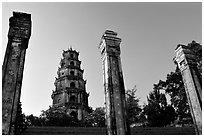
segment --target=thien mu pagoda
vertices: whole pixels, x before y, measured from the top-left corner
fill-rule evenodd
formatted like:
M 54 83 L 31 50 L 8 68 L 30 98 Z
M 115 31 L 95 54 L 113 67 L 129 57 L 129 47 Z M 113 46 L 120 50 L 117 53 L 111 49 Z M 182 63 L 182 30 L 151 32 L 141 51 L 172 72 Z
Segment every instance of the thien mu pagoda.
M 55 89 L 52 94 L 53 104 L 54 107 L 60 107 L 64 108 L 67 114 L 81 121 L 88 112 L 88 107 L 89 109 L 88 103 L 88 99 L 89 95 L 86 91 L 86 80 L 83 79 L 83 74 L 84 70 L 81 69 L 81 61 L 78 60 L 79 52 L 70 48 L 66 51 L 63 50 L 62 57 L 63 55 L 63 57 L 60 62 L 60 67 L 58 67 L 57 76 L 57 77 L 54 83 L 55 87 Z

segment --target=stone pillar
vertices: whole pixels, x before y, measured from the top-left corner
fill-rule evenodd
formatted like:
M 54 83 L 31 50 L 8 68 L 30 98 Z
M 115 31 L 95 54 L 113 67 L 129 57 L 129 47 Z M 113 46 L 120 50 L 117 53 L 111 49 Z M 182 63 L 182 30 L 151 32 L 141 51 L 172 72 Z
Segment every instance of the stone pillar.
M 31 14 L 22 13 L 18 12 L 13 12 L 13 16 L 9 19 L 9 26 L 10 26 L 8 34 L 8 42 L 6 51 L 2 68 L 2 134 L 14 134 L 15 128 L 15 124 L 18 104 L 20 100 L 21 90 L 22 81 L 23 77 L 23 72 L 25 59 L 26 51 L 31 33 Z
M 123 77 L 121 64 L 120 55 L 120 45 L 121 39 L 117 37 L 117 33 L 113 31 L 108 30 L 107 29 L 102 37 L 99 47 L 101 54 L 103 70 L 103 78 L 105 94 L 106 117 L 107 130 L 109 135 L 121 135 L 130 134 L 130 131 L 127 119 L 126 102 L 125 95 L 125 91 Z
M 178 46 L 175 51 L 176 53 L 175 61 L 177 62 L 178 66 L 181 71 L 182 76 L 186 92 L 191 113 L 197 134 L 202 134 L 202 91 L 201 82 L 199 78 L 200 76 L 198 71 L 197 64 L 195 58 L 195 54 L 190 50 L 189 46 L 182 45 L 178 45 Z

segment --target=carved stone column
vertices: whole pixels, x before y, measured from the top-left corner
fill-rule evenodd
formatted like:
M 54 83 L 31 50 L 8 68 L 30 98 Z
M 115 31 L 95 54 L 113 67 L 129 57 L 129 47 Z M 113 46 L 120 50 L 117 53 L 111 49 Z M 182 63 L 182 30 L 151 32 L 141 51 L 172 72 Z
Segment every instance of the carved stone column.
M 103 78 L 105 94 L 106 117 L 107 130 L 109 135 L 121 135 L 130 134 L 129 125 L 128 126 L 127 115 L 126 106 L 125 91 L 123 77 L 121 64 L 120 55 L 120 45 L 121 39 L 117 37 L 117 33 L 113 31 L 108 30 L 107 29 L 102 37 L 99 47 L 101 52 L 102 63 L 103 69 Z
M 15 124 L 16 119 L 18 106 L 20 99 L 22 81 L 23 77 L 23 73 L 25 58 L 26 51 L 31 33 L 31 14 L 22 13 L 18 12 L 13 12 L 13 16 L 9 19 L 9 26 L 10 26 L 8 34 L 8 42 L 6 51 L 2 68 L 2 134 L 14 134 L 15 128 Z
M 188 102 L 190 107 L 191 113 L 197 134 L 202 134 L 202 91 L 201 82 L 199 78 L 200 77 L 196 62 L 194 53 L 190 50 L 188 46 L 182 45 L 178 45 L 178 46 L 175 51 L 176 52 L 176 56 L 175 60 L 177 63 L 179 68 L 180 68 L 184 84 L 186 93 L 187 94 Z

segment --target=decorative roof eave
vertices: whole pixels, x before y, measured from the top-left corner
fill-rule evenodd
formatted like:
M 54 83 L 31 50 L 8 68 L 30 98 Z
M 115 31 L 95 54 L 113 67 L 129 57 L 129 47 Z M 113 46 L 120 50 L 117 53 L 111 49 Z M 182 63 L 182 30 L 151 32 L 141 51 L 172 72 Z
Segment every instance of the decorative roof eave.
M 64 58 L 64 53 L 72 52 L 77 54 L 78 56 L 79 54 L 79 52 L 75 50 L 71 49 L 73 48 L 68 48 L 68 50 L 63 50 L 63 56 Z

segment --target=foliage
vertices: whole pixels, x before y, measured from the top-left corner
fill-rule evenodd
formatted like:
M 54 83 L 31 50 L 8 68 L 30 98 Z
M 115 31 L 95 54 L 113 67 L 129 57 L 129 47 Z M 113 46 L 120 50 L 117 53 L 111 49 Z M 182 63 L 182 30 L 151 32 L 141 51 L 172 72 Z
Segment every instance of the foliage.
M 142 110 L 141 107 L 139 105 L 139 98 L 137 98 L 136 94 L 137 90 L 135 85 L 134 88 L 130 90 L 131 89 L 126 90 L 126 99 L 127 109 L 128 117 L 128 121 L 130 125 L 138 123 L 141 118 L 140 119 Z
M 150 93 L 148 99 L 148 106 L 147 104 L 144 108 L 144 112 L 147 116 L 148 126 L 151 126 L 162 127 L 167 125 L 174 121 L 176 117 L 176 114 L 174 108 L 170 105 L 167 104 L 167 100 L 165 94 L 161 93 L 159 87 L 158 89 L 157 85 L 154 85 L 154 90 L 151 92 Z
M 28 126 L 45 126 L 46 124 L 46 119 L 42 117 L 33 116 L 32 114 L 28 116 L 26 116 L 26 121 Z
M 188 44 L 189 49 L 194 53 L 195 57 L 195 58 L 199 72 L 202 78 L 202 45 L 199 45 L 201 44 L 194 42 L 196 41 L 192 41 L 192 42 Z
M 26 122 L 28 126 L 61 126 L 72 127 L 81 126 L 85 126 L 86 123 L 89 124 L 86 122 L 85 124 L 85 121 L 80 121 L 74 117 L 67 114 L 64 108 L 62 107 L 48 107 L 50 108 L 44 111 L 43 109 L 41 115 L 39 117 L 31 115 L 33 114 L 26 116 Z M 93 112 L 92 108 L 88 108 L 88 113 L 92 113 Z
M 15 128 L 15 133 L 18 134 L 22 133 L 24 129 L 25 130 L 27 126 L 25 115 L 25 114 L 22 113 L 22 107 L 20 106 L 22 106 L 21 102 L 19 102 L 17 110 L 17 114 Z
M 190 119 L 189 123 L 192 123 L 192 117 L 191 119 L 190 109 L 189 107 L 187 98 L 185 90 L 183 80 L 182 82 L 182 77 L 180 71 L 177 66 L 175 72 L 171 72 L 171 73 L 167 75 L 167 78 L 165 82 L 164 80 L 163 88 L 165 88 L 166 93 L 168 93 L 170 95 L 171 99 L 171 103 L 172 105 L 175 109 L 178 116 L 178 120 L 179 120 L 181 124 L 183 124 L 185 123 L 185 119 Z
M 48 126 L 69 126 L 67 127 L 74 126 L 78 126 L 78 119 L 75 118 L 69 115 L 65 112 L 65 109 L 58 107 L 50 107 L 48 110 L 44 111 L 41 112 L 43 113 L 39 116 L 43 119 L 45 119 L 45 125 Z
M 105 108 L 103 107 L 99 107 L 97 108 L 87 115 L 84 120 L 82 125 L 86 127 L 105 127 Z

